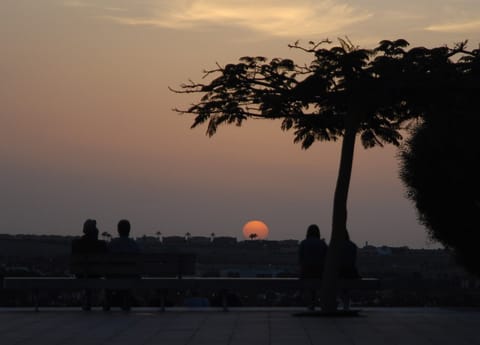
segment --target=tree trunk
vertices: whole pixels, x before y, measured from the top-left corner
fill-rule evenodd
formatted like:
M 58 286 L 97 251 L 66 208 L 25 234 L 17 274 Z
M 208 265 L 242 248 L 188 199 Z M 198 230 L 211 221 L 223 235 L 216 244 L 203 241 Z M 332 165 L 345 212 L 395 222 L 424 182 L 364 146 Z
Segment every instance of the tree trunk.
M 341 257 L 342 248 L 346 233 L 347 211 L 347 201 L 353 161 L 356 135 L 358 127 L 358 122 L 353 118 L 347 119 L 345 132 L 342 143 L 341 156 L 339 169 L 334 197 L 331 237 L 327 254 L 324 271 L 322 276 L 321 297 L 320 303 L 322 311 L 328 313 L 336 311 L 337 305 L 336 301 L 338 281 L 338 273 Z

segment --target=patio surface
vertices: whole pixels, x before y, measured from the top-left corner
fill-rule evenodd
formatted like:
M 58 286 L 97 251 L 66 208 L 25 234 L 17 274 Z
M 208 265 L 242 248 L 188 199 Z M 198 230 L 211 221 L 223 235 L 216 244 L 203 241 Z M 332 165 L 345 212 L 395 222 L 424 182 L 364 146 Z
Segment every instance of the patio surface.
M 266 345 L 285 344 L 298 345 L 309 344 L 334 345 L 338 344 L 391 345 L 407 345 L 480 344 L 480 310 L 466 309 L 420 308 L 374 308 L 364 309 L 360 317 L 347 318 L 295 317 L 291 315 L 304 309 L 273 308 L 233 309 L 228 312 L 209 309 L 201 310 L 174 308 L 162 313 L 154 309 L 134 309 L 129 313 L 113 311 L 107 313 L 100 310 L 85 312 L 71 308 L 43 309 L 38 313 L 25 309 L 12 309 L 0 308 L 0 345 L 44 345 L 76 344 L 80 345 L 107 344 L 152 345 L 156 344 L 169 345 L 210 345 L 225 344 Z

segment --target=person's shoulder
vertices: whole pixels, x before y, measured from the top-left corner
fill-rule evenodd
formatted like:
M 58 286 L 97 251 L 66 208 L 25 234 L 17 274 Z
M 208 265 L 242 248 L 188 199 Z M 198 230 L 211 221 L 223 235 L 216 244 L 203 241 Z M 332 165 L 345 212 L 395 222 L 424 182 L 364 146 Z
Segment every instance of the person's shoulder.
M 119 240 L 121 239 L 118 238 L 114 238 L 107 243 L 109 244 L 106 244 L 107 247 L 110 251 L 112 248 L 116 248 L 120 242 Z
M 130 238 L 130 241 L 131 245 L 134 249 L 134 251 L 139 252 L 140 252 L 140 248 L 136 240 Z
M 353 248 L 357 249 L 358 247 L 354 242 L 350 240 L 349 242 L 348 240 L 348 245 Z
M 318 250 L 324 253 L 327 251 L 328 247 L 325 241 L 323 240 L 325 239 L 318 239 L 318 243 L 317 241 L 316 246 L 318 249 Z

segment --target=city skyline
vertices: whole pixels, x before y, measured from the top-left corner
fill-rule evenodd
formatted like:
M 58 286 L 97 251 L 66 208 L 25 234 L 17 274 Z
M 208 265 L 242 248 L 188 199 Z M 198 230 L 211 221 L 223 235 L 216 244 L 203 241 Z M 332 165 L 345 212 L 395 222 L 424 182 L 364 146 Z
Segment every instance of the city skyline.
M 303 239 L 308 224 L 319 223 L 323 236 L 329 239 L 334 187 L 338 167 L 340 144 L 321 142 L 304 152 L 292 142 L 292 133 L 281 133 L 279 121 L 248 121 L 240 128 L 223 128 L 212 140 L 204 136 L 204 128 L 189 130 L 193 118 L 176 114 L 172 109 L 184 107 L 194 101 L 192 97 L 173 94 L 167 87 L 177 87 L 188 79 L 201 80 L 202 70 L 236 61 L 242 56 L 288 57 L 307 62 L 309 57 L 286 47 L 289 43 L 348 36 L 354 44 L 372 48 L 381 39 L 405 38 L 414 46 L 452 44 L 469 38 L 471 46 L 478 46 L 480 5 L 472 0 L 440 0 L 435 6 L 421 1 L 390 4 L 375 0 L 339 1 L 299 1 L 294 4 L 284 1 L 169 1 L 151 0 L 133 4 L 129 1 L 108 0 L 72 1 L 47 0 L 41 1 L 4 1 L 0 5 L 0 35 L 2 79 L 0 83 L 0 167 L 2 171 L 0 232 L 21 233 L 79 234 L 85 218 L 96 218 L 100 231 L 114 231 L 118 220 L 124 218 L 131 220 L 135 237 L 138 231 L 160 231 L 166 235 L 182 235 L 186 232 L 206 236 L 213 232 L 227 236 L 241 237 L 244 223 L 253 219 L 262 220 L 270 227 L 270 239 Z M 405 190 L 398 177 L 397 151 L 393 146 L 366 150 L 357 145 L 352 177 L 349 206 L 349 230 L 354 241 L 419 248 L 429 246 L 425 229 L 418 224 L 413 204 L 405 198 Z

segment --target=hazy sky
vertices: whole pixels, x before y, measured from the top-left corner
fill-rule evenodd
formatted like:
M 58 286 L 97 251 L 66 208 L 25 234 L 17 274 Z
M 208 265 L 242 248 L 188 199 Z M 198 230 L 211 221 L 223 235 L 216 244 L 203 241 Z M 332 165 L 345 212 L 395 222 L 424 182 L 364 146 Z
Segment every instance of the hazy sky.
M 294 1 L 278 0 L 104 0 L 1 0 L 0 8 L 0 233 L 79 234 L 85 218 L 97 218 L 100 230 L 114 232 L 116 222 L 122 218 L 130 218 L 135 236 L 161 231 L 165 236 L 189 233 L 193 235 L 232 235 L 240 238 L 243 224 L 249 219 L 261 219 L 269 225 L 272 239 L 302 238 L 309 223 L 319 223 L 323 235 L 329 238 L 333 193 L 339 158 L 339 144 L 317 143 L 307 152 L 292 143 L 292 134 L 281 132 L 278 122 L 250 120 L 241 128 L 222 128 L 213 139 L 205 138 L 204 129 L 189 130 L 193 118 L 178 115 L 170 109 L 187 105 L 196 99 L 171 93 L 167 86 L 176 87 L 189 79 L 201 79 L 203 69 L 234 61 L 244 55 L 262 55 L 270 57 L 292 57 L 301 61 L 309 58 L 287 48 L 288 43 L 348 36 L 354 43 L 369 47 L 383 39 L 405 38 L 415 45 L 451 44 L 466 39 L 475 47 L 480 39 L 480 2 L 476 0 L 407 0 L 395 2 L 380 0 L 298 0 Z M 349 228 L 353 239 L 359 243 L 401 245 L 427 247 L 425 231 L 417 222 L 414 207 L 404 196 L 405 192 L 398 177 L 398 162 L 395 148 L 365 150 L 358 145 L 354 165 L 349 204 Z

